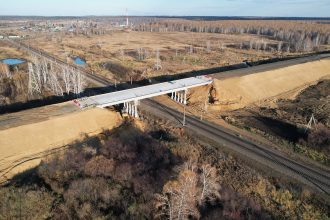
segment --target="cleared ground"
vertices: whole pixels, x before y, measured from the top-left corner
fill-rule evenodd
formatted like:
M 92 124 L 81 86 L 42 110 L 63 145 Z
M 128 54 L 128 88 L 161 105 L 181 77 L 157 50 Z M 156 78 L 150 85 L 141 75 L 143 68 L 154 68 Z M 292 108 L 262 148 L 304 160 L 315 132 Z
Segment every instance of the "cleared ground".
M 0 131 L 0 183 L 20 172 L 35 166 L 40 162 L 41 158 L 48 154 L 60 149 L 74 141 L 78 140 L 87 135 L 89 136 L 97 134 L 107 129 L 111 130 L 114 127 L 118 125 L 121 119 L 117 113 L 104 109 L 95 108 L 56 117 L 51 117 L 46 120 L 38 122 L 10 128 Z
M 211 109 L 224 111 L 228 110 L 232 110 L 245 107 L 252 104 L 260 104 L 266 100 L 274 98 L 275 100 L 279 98 L 293 98 L 303 89 L 315 83 L 322 78 L 330 76 L 330 59 L 322 59 L 324 60 L 310 62 L 269 71 L 252 74 L 220 80 L 215 79 L 214 84 L 215 93 L 214 91 L 215 106 L 214 104 Z

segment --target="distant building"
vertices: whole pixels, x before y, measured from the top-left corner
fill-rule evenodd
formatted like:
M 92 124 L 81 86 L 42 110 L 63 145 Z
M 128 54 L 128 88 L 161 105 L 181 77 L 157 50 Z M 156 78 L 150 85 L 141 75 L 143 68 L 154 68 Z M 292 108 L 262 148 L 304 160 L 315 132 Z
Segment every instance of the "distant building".
M 9 35 L 8 38 L 11 39 L 16 39 L 21 37 L 17 35 L 16 35 Z
M 5 37 L 1 35 L 0 34 L 0 39 L 3 39 Z

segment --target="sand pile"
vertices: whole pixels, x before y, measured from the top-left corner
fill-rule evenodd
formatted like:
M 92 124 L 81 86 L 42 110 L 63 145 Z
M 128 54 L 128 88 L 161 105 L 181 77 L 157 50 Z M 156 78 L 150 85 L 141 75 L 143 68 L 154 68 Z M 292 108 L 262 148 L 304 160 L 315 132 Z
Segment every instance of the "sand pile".
M 15 174 L 37 165 L 40 161 L 42 156 L 46 155 L 55 150 L 78 139 L 82 138 L 85 134 L 90 135 L 94 135 L 99 133 L 104 129 L 111 129 L 120 123 L 120 118 L 119 114 L 112 112 L 108 110 L 95 108 L 58 117 L 51 118 L 47 120 L 33 124 L 29 124 L 0 131 L 0 183 Z
M 330 76 L 330 59 L 323 59 L 323 60 L 305 63 L 282 68 L 270 71 L 261 72 L 259 73 L 219 80 L 215 79 L 213 86 L 216 91 L 216 101 L 214 108 L 221 110 L 232 110 L 244 107 L 253 103 L 278 96 L 282 98 L 292 98 L 292 91 L 296 94 L 307 86 L 315 83 L 322 78 Z

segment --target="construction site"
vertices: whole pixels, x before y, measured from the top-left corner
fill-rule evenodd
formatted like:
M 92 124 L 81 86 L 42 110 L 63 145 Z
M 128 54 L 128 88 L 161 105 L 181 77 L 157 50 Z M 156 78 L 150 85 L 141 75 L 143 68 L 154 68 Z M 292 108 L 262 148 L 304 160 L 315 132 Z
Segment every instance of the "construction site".
M 24 213 L 29 218 L 41 219 L 44 213 L 56 219 L 65 219 L 71 216 L 84 219 L 101 217 L 134 219 L 153 218 L 163 211 L 168 212 L 166 206 L 156 206 L 174 189 L 189 175 L 196 179 L 194 195 L 203 199 L 193 203 L 196 210 L 188 215 L 193 219 L 214 219 L 220 216 L 226 219 L 324 219 L 329 218 L 330 122 L 330 25 L 317 20 L 291 20 L 279 21 L 257 20 L 201 21 L 182 18 L 132 17 L 126 16 L 117 17 L 84 18 L 74 19 L 18 19 L 0 21 L 0 32 L 4 37 L 0 42 L 0 181 L 0 195 L 11 204 L 7 206 L 0 202 L 0 208 L 6 208 L 6 213 L 0 215 L 0 219 L 11 218 L 17 210 L 7 208 L 16 203 L 17 189 L 22 189 L 27 196 L 21 205 L 37 214 Z M 208 194 L 199 194 L 199 177 L 209 171 L 208 177 L 213 184 Z M 85 190 L 89 199 L 81 196 Z M 33 185 L 44 186 L 43 191 Z M 34 211 L 33 204 L 41 208 Z M 93 193 L 92 187 L 101 190 Z M 44 203 L 42 208 L 37 199 Z

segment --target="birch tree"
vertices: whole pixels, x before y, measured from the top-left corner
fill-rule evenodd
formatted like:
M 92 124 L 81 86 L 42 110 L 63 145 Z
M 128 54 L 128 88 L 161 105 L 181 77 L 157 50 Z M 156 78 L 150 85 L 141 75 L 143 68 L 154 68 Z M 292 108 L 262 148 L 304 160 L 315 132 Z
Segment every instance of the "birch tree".
M 201 204 L 207 199 L 211 201 L 220 198 L 219 190 L 221 188 L 219 183 L 219 179 L 216 172 L 216 169 L 208 164 L 204 165 L 201 166 L 200 182 L 199 180 L 201 191 L 199 201 L 200 205 Z
M 279 43 L 278 41 L 277 49 L 280 53 L 282 50 L 283 43 L 281 40 Z
M 75 71 L 73 75 L 72 73 L 72 81 L 73 89 L 73 93 L 77 95 L 83 92 L 84 87 L 85 83 L 85 79 L 83 75 L 80 71 Z
M 59 96 L 63 96 L 63 90 L 59 80 L 59 77 L 57 72 L 51 72 L 53 73 L 49 75 L 49 79 L 48 79 L 51 91 L 56 95 Z
M 200 216 L 198 209 L 201 206 L 207 201 L 212 201 L 220 197 L 219 191 L 220 189 L 219 179 L 215 168 L 207 164 L 203 165 L 199 168 L 192 163 L 185 163 L 178 176 L 177 180 L 173 180 L 168 182 L 164 185 L 162 194 L 155 195 L 157 199 L 156 208 L 158 211 L 158 215 L 171 220 L 187 219 L 190 217 L 195 218 L 199 218 Z
M 71 78 L 71 72 L 68 68 L 64 67 L 62 67 L 62 77 L 64 85 L 64 90 L 66 94 L 69 94 L 70 93 L 73 86 L 72 87 Z
M 199 217 L 199 213 L 197 207 L 197 202 L 196 198 L 198 190 L 196 186 L 197 182 L 197 178 L 196 173 L 190 170 L 185 170 L 180 173 L 177 181 L 170 181 L 165 185 L 163 190 L 163 194 L 158 196 L 160 202 L 156 205 L 161 209 L 160 215 L 166 216 L 169 220 L 180 219 L 186 219 L 190 216 Z
M 211 43 L 212 42 L 208 41 L 206 43 L 206 51 L 209 52 L 211 51 Z
M 159 49 L 157 49 L 156 52 L 156 58 L 155 69 L 158 70 L 162 69 L 162 67 L 161 62 Z
M 38 75 L 33 67 L 32 63 L 28 63 L 29 72 L 28 89 L 28 93 L 31 95 L 36 94 L 34 93 L 41 94 L 41 82 L 39 77 L 38 76 Z

